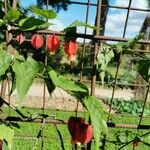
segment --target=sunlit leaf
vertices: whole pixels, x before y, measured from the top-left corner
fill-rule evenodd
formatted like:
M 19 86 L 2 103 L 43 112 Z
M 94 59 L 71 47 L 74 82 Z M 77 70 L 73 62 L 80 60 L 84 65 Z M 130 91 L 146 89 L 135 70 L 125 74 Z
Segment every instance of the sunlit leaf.
M 1 124 L 0 127 L 0 139 L 3 140 L 7 141 L 7 143 L 9 150 L 13 149 L 12 148 L 13 142 L 14 132 L 11 128 L 6 126 L 3 124 Z
M 0 25 L 1 27 L 4 23 L 4 20 L 0 19 Z
M 52 10 L 47 10 L 38 8 L 34 6 L 30 6 L 30 8 L 29 9 L 34 13 L 39 16 L 44 17 L 47 19 L 52 19 L 56 18 L 57 14 Z
M 102 85 L 104 85 L 104 79 L 107 68 L 108 65 L 111 60 L 114 56 L 113 50 L 112 50 L 110 46 L 105 45 L 101 45 L 101 47 L 98 53 L 97 58 L 97 65 L 98 69 L 97 67 L 99 73 L 100 79 L 101 77 Z
M 34 17 L 29 17 L 31 18 L 25 18 L 21 20 L 20 20 L 19 24 L 20 28 L 20 30 L 28 31 L 29 30 L 33 30 L 39 28 L 46 28 L 50 25 L 52 25 L 50 23 L 46 22 L 43 20 L 38 19 Z
M 22 101 L 25 97 L 29 89 L 33 82 L 33 81 L 37 74 L 39 70 L 39 67 L 37 62 L 32 59 L 27 59 L 26 61 L 22 62 L 20 62 L 16 61 L 13 67 L 13 71 L 15 72 L 16 82 L 16 86 L 18 97 L 19 103 L 20 105 Z
M 107 131 L 107 126 L 105 121 L 104 120 L 104 111 L 102 106 L 100 102 L 101 101 L 94 97 L 87 97 L 83 99 L 83 103 L 88 112 L 90 116 L 90 120 L 91 120 L 94 132 L 93 135 L 95 139 L 95 149 L 93 150 L 99 150 L 100 142 L 101 133 L 104 132 L 106 133 Z
M 4 18 L 5 19 L 8 21 L 13 21 L 19 18 L 20 14 L 20 12 L 16 9 L 12 9 L 14 8 L 10 9 L 7 13 Z
M 71 81 L 65 77 L 61 75 L 59 75 L 53 70 L 49 70 L 48 74 L 52 81 L 55 86 L 59 87 L 68 92 L 81 99 L 82 98 L 78 95 L 79 93 L 82 97 L 82 94 L 88 96 L 89 92 L 88 89 L 84 84 L 73 81 Z
M 98 29 L 96 28 L 98 27 L 94 26 L 91 25 L 78 20 L 75 21 L 70 25 L 66 28 L 63 30 L 66 31 L 70 29 L 70 28 L 79 27 L 86 27 L 90 28 L 94 30 Z

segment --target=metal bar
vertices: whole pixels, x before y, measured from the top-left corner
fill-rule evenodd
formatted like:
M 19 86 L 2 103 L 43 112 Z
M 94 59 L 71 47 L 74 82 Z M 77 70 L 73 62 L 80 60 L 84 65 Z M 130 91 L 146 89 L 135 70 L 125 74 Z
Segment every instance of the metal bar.
M 139 129 L 150 130 L 150 125 L 140 125 L 126 124 L 119 124 L 111 123 L 107 123 L 107 126 L 111 128 L 124 128 L 135 129 Z
M 44 81 L 44 83 L 43 87 L 44 85 L 43 90 L 43 115 L 45 115 L 45 111 L 46 103 L 45 105 L 46 101 L 46 84 Z M 41 150 L 45 149 L 44 148 L 44 129 L 43 131 L 45 123 L 45 118 L 43 118 L 42 125 L 43 125 L 41 129 L 42 129 L 42 133 L 41 131 L 42 136 L 41 140 L 42 142 L 41 146 Z M 46 68 L 48 64 L 48 56 L 47 43 L 45 46 L 46 55 L 45 53 L 45 61 L 44 64 Z M 46 0 L 46 10 L 48 10 L 49 0 Z M 48 22 L 48 19 L 45 20 Z
M 107 123 L 107 126 L 111 128 L 124 128 L 139 129 L 143 129 L 148 130 L 150 129 L 150 125 L 142 125 L 126 124 L 122 124 L 110 123 L 111 122 Z M 9 117 L 5 119 L 5 121 L 9 121 L 20 122 L 28 123 L 26 122 L 31 123 L 42 123 L 42 117 L 41 119 L 29 120 L 22 120 L 21 118 L 17 117 Z M 45 119 L 45 124 L 56 124 L 67 125 L 67 120 L 63 120 L 49 119 Z
M 139 125 L 140 127 L 141 124 L 144 112 L 144 111 L 148 97 L 150 87 L 150 83 L 149 82 L 149 86 L 148 86 L 145 98 L 144 102 L 143 107 L 140 118 L 138 126 Z
M 110 41 L 126 42 L 132 38 L 113 37 L 115 36 L 106 36 L 94 35 L 96 36 L 89 34 L 76 33 L 78 34 L 74 35 L 74 37 L 84 38 L 89 39 L 97 40 Z M 33 33 L 46 34 L 53 34 L 63 36 L 67 35 L 63 32 L 61 32 L 50 30 L 36 30 L 38 31 L 34 31 Z M 150 44 L 150 41 L 148 40 L 140 40 L 136 43 L 143 44 Z M 17 30 L 19 32 L 18 28 L 14 27 L 13 28 L 12 26 L 11 31 L 13 31 Z M 26 31 L 24 32 L 28 32 L 30 31 Z M 24 31 L 19 31 L 22 32 Z M 31 34 L 31 31 L 30 32 Z
M 127 14 L 125 23 L 124 27 L 123 38 L 125 37 L 127 26 L 129 18 L 130 10 L 131 5 L 132 1 L 132 0 L 129 1 L 129 2 Z
M 92 77 L 91 82 L 91 95 L 95 95 L 95 85 L 96 81 L 95 83 L 96 79 L 96 65 L 97 61 L 96 61 L 99 45 L 99 41 L 94 41 L 94 51 L 93 58 L 92 71 L 92 75 L 91 79 Z M 97 10 L 96 19 L 96 25 L 97 29 L 95 34 L 97 35 L 95 36 L 99 36 L 100 35 L 99 31 L 100 33 L 99 28 L 100 30 L 101 18 L 102 4 L 102 0 L 98 0 Z
M 116 72 L 115 76 L 115 80 L 112 93 L 111 101 L 110 102 L 109 113 L 111 113 L 113 101 L 114 100 L 114 96 L 116 88 L 117 78 L 119 71 L 119 69 L 121 62 L 122 53 L 120 53 L 118 60 Z M 130 10 L 131 5 L 132 1 L 132 0 L 129 1 L 129 2 L 127 14 L 125 23 L 124 27 L 123 38 L 125 38 L 126 30 L 128 22 Z M 110 118 L 110 116 L 108 116 L 107 121 L 108 122 Z
M 88 3 L 86 2 L 79 2 L 75 1 L 71 0 L 73 1 L 69 0 L 71 1 L 63 0 L 57 0 L 60 2 L 71 4 L 84 5 L 88 5 Z M 108 5 L 102 5 L 102 7 L 105 7 L 119 9 L 128 9 L 128 7 L 124 6 L 120 6 L 110 5 L 106 6 Z M 139 11 L 150 12 L 150 9 L 146 9 L 136 8 L 130 8 L 130 10 L 137 11 Z M 90 6 L 94 6 L 97 7 L 97 4 L 95 3 L 89 3 Z
M 82 50 L 82 57 L 81 55 L 82 59 L 81 65 L 80 78 L 80 83 L 82 81 L 82 77 L 84 65 L 84 58 L 85 54 L 86 42 L 85 44 L 86 40 L 85 38 L 84 38 Z M 89 7 L 90 5 L 90 0 L 88 0 L 88 3 L 86 13 L 86 18 L 85 23 L 88 23 Z M 87 32 L 87 27 L 85 27 L 84 34 L 88 33 Z

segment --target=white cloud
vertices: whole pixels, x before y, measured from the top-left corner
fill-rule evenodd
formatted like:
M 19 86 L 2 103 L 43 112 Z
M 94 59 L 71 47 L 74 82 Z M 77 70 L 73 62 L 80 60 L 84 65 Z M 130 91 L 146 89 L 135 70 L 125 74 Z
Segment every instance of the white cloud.
M 143 9 L 148 7 L 147 0 L 132 0 L 131 5 L 131 7 L 136 8 L 143 8 Z M 115 0 L 114 5 L 121 6 L 125 6 L 126 8 L 129 4 L 129 0 Z
M 108 17 L 107 15 L 107 20 L 105 30 L 105 35 L 116 36 L 122 37 L 124 28 L 125 21 L 126 19 L 127 11 L 121 10 L 120 11 L 116 10 L 112 9 L 114 10 L 109 10 Z M 128 25 L 127 23 L 126 37 L 134 37 L 139 32 L 141 28 L 145 18 L 148 14 L 147 12 L 132 11 L 131 9 L 129 16 Z M 132 7 L 141 8 L 147 8 L 148 6 L 146 0 L 133 0 Z M 116 5 L 122 5 L 126 6 L 128 5 L 128 1 L 126 0 L 124 1 L 120 0 L 116 0 Z
M 58 31 L 62 31 L 65 27 L 62 21 L 57 19 L 52 19 L 48 21 L 53 24 L 55 25 L 50 25 L 49 29 L 51 30 Z

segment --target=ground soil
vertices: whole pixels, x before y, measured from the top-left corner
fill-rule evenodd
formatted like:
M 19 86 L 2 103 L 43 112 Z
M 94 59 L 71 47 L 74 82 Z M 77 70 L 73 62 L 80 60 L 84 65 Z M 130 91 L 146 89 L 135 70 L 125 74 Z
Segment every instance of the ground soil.
M 45 92 L 45 107 L 47 108 L 54 109 L 69 110 L 73 111 L 76 110 L 77 102 L 74 97 L 71 96 L 67 93 L 61 89 L 57 88 L 56 89 L 51 96 L 49 94 L 47 90 Z M 23 106 L 29 107 L 33 107 L 42 108 L 43 104 L 43 95 L 44 87 L 42 83 L 38 84 L 33 84 L 30 89 L 23 103 Z M 114 98 L 123 98 L 127 100 L 131 99 L 134 95 L 132 90 L 128 89 L 117 89 L 115 92 Z M 112 94 L 112 88 L 105 88 L 97 87 L 95 92 L 97 97 L 100 99 L 103 98 L 111 98 Z M 17 94 L 15 90 L 14 92 L 9 99 L 11 99 L 11 103 L 16 106 L 18 105 L 17 98 Z M 83 110 L 83 108 L 81 104 L 79 104 L 79 110 Z M 108 109 L 108 106 L 104 105 L 105 109 Z M 6 100 L 8 100 L 8 98 L 6 95 Z M 7 94 L 8 96 L 8 91 Z

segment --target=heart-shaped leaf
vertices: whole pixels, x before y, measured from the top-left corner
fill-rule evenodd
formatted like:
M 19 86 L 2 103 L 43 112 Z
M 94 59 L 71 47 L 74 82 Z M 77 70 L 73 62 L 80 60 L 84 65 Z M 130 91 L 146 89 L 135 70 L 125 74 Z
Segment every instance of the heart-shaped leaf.
M 9 68 L 11 61 L 12 60 L 10 55 L 8 54 L 9 53 L 3 50 L 1 50 L 0 53 L 0 76 L 4 75 L 6 70 Z
M 15 72 L 16 82 L 16 86 L 18 97 L 19 103 L 20 105 L 22 101 L 25 97 L 29 89 L 33 82 L 33 81 L 37 74 L 39 70 L 39 67 L 37 62 L 32 59 L 27 59 L 26 61 L 22 62 L 16 61 L 13 67 L 13 71 Z

